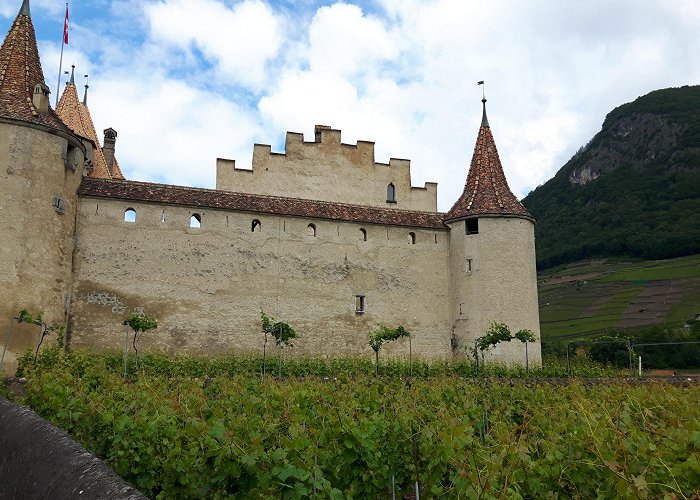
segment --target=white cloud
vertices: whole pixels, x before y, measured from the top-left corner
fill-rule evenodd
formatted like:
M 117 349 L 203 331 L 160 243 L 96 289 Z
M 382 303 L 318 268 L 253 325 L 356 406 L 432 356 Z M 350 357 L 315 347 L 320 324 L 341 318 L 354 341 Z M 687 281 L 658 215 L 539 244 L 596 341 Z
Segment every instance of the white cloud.
M 193 46 L 202 51 L 205 57 L 211 60 L 224 77 L 234 82 L 259 89 L 267 80 L 266 63 L 277 54 L 281 43 L 280 22 L 268 5 L 256 0 L 248 0 L 238 3 L 231 9 L 223 3 L 212 0 L 164 0 L 146 6 L 145 11 L 150 23 L 153 42 L 169 44 L 185 51 L 190 51 Z

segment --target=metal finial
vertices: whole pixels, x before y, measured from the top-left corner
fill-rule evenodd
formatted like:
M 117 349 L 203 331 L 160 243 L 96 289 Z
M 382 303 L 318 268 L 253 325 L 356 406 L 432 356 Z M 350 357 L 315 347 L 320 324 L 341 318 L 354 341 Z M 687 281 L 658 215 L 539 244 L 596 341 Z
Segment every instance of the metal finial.
M 69 83 L 73 85 L 75 85 L 75 81 L 74 76 L 75 65 L 73 63 L 72 66 L 70 81 Z
M 88 74 L 84 75 L 84 76 L 86 80 L 85 87 L 84 99 L 83 100 L 83 105 L 87 106 L 87 99 L 89 86 L 88 81 Z
M 477 84 L 481 86 L 482 86 L 482 95 L 483 111 L 481 127 L 489 127 L 489 125 L 486 112 L 486 103 L 487 101 L 485 97 L 485 82 L 480 80 Z
M 20 10 L 18 15 L 24 15 L 30 18 L 31 18 L 31 16 L 29 0 L 23 0 L 23 3 Z

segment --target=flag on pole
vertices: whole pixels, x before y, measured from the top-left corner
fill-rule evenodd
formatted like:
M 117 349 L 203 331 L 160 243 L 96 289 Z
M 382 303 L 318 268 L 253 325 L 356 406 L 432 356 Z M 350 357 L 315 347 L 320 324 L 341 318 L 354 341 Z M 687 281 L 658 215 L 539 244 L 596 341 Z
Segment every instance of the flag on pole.
M 483 85 L 484 83 L 484 81 L 478 81 L 477 84 L 479 85 Z
M 69 40 L 69 36 L 68 32 L 69 24 L 69 17 L 68 4 L 66 4 L 66 8 L 64 26 L 64 44 L 68 46 Z

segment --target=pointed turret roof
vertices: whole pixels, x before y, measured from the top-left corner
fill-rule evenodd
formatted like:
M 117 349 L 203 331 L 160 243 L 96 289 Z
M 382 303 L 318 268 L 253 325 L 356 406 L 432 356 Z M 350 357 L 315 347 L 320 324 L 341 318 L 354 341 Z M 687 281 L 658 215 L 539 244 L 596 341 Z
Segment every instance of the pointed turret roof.
M 79 101 L 77 89 L 72 75 L 62 95 L 57 107 L 57 114 L 70 129 L 77 135 L 89 140 L 93 143 L 93 161 L 92 168 L 88 175 L 92 177 L 108 179 L 125 179 L 117 163 L 115 162 L 112 174 L 110 174 L 89 110 L 83 103 Z
M 511 191 L 506 180 L 487 117 L 485 105 L 487 99 L 483 99 L 483 115 L 465 187 L 462 194 L 445 216 L 446 222 L 482 215 L 511 216 L 532 219 L 532 217 Z
M 12 25 L 0 49 L 0 118 L 14 119 L 45 126 L 65 132 L 71 132 L 51 108 L 45 113 L 40 113 L 35 107 L 32 100 L 34 88 L 38 83 L 46 86 L 39 56 L 34 28 L 30 15 L 29 0 L 24 0 L 18 15 Z

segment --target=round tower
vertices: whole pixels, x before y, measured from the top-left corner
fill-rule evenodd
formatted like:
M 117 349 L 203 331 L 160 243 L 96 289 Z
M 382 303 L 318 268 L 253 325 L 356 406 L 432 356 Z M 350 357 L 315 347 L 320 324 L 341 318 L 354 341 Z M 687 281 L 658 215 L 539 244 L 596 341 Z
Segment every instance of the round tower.
M 78 186 L 81 180 L 85 158 L 85 147 L 49 106 L 49 93 L 42 71 L 28 0 L 25 0 L 0 49 L 0 214 L 0 233 L 2 240 L 0 247 L 0 334 L 4 340 L 12 317 L 24 308 L 33 313 L 42 312 L 46 323 L 66 323 L 68 310 Z M 12 361 L 13 356 L 35 342 L 38 328 L 15 327 L 5 361 Z
M 513 334 L 522 329 L 534 331 L 538 341 L 527 345 L 529 364 L 541 364 L 540 337 L 534 237 L 534 219 L 511 192 L 505 177 L 486 114 L 486 99 L 483 99 L 483 114 L 482 121 L 463 193 L 446 215 L 445 221 L 450 229 L 450 293 L 452 304 L 453 345 L 457 345 L 457 353 L 469 353 L 463 349 L 473 348 L 476 339 L 485 334 L 492 322 L 506 323 Z M 526 346 L 517 339 L 485 351 L 485 360 L 509 364 L 526 364 Z

